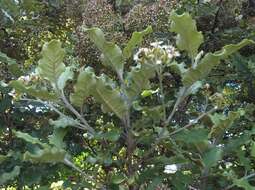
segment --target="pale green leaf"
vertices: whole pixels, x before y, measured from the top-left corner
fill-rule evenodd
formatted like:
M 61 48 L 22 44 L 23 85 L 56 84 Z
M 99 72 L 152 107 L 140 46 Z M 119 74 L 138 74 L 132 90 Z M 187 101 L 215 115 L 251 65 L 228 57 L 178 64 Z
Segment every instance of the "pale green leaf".
M 155 75 L 155 68 L 151 65 L 145 63 L 143 64 L 139 64 L 136 66 L 131 68 L 131 70 L 127 75 L 126 79 L 127 83 L 127 93 L 129 98 L 132 99 L 139 95 L 142 91 L 150 88 L 150 83 L 149 79 L 153 78 Z
M 213 126 L 211 129 L 210 134 L 209 132 L 209 137 L 212 137 L 217 138 L 224 134 L 225 131 L 233 124 L 236 119 L 240 118 L 241 114 L 242 116 L 242 111 L 237 111 L 235 112 L 229 112 L 228 116 L 223 116 L 225 115 L 216 113 L 212 115 L 209 115 L 214 125 Z
M 104 111 L 109 111 L 115 113 L 119 118 L 123 118 L 123 117 L 126 113 L 127 109 L 127 105 L 124 99 L 121 95 L 119 91 L 115 88 L 113 83 L 109 78 L 104 75 L 97 77 L 94 72 L 92 68 L 87 68 L 79 74 L 77 82 L 74 87 L 74 92 L 71 96 L 71 102 L 74 104 L 78 106 L 82 106 L 86 97 L 90 96 L 90 95 L 94 97 L 97 102 L 102 104 Z
M 50 119 L 49 121 L 50 125 L 52 125 L 57 128 L 65 128 L 69 126 L 75 126 L 77 125 L 77 121 L 70 117 L 66 117 L 68 116 L 64 117 L 61 117 L 56 120 L 54 120 Z
M 111 178 L 112 183 L 117 184 L 119 184 L 125 181 L 125 176 L 121 174 L 117 175 L 112 176 L 112 180 Z
M 112 42 L 110 42 L 106 41 L 104 34 L 99 28 L 97 28 L 93 27 L 95 28 L 85 29 L 85 30 L 88 34 L 88 35 L 91 40 L 97 47 L 102 53 L 101 57 L 102 59 L 103 64 L 112 68 L 119 74 L 122 75 L 123 72 L 124 60 L 123 56 L 122 51 L 119 46 L 118 46 Z
M 19 166 L 15 166 L 13 170 L 11 172 L 7 172 L 0 175 L 0 185 L 2 185 L 10 180 L 14 179 L 16 177 L 20 174 L 20 168 Z
M 57 40 L 53 40 L 48 43 L 44 44 L 44 45 L 41 52 L 42 58 L 39 60 L 38 71 L 41 77 L 48 80 L 53 84 L 57 83 L 58 79 L 60 76 L 65 70 L 65 66 L 63 62 L 65 55 L 65 51 L 61 46 L 61 42 Z
M 64 144 L 63 140 L 67 132 L 67 129 L 59 128 L 54 128 L 53 134 L 48 137 L 49 141 L 50 144 L 55 146 L 56 147 L 60 149 L 63 148 L 65 148 L 65 142 Z
M 29 152 L 25 152 L 23 157 L 24 161 L 29 161 L 33 163 L 52 163 L 63 162 L 66 155 L 66 154 L 65 150 L 54 147 L 52 148 L 37 149 L 35 152 L 31 153 Z
M 170 30 L 172 32 L 178 33 L 176 41 L 177 47 L 181 50 L 185 50 L 187 51 L 189 56 L 194 59 L 198 52 L 198 49 L 203 42 L 203 37 L 202 33 L 197 31 L 196 22 L 192 19 L 191 15 L 187 13 L 183 13 L 182 15 L 178 15 L 175 11 L 173 11 L 170 16 L 171 23 Z
M 125 59 L 127 59 L 131 57 L 135 48 L 142 43 L 144 37 L 149 34 L 153 31 L 151 26 L 148 26 L 146 29 L 140 32 L 135 32 L 133 33 L 131 38 L 128 42 L 126 46 L 123 51 L 123 55 Z
M 42 146 L 43 147 L 48 147 L 48 145 L 44 143 L 41 142 L 38 138 L 34 137 L 33 137 L 27 133 L 24 133 L 19 131 L 15 131 L 13 130 L 14 135 L 19 138 L 25 140 L 25 141 L 30 143 L 33 144 L 37 144 Z
M 203 156 L 203 162 L 206 168 L 210 168 L 216 165 L 218 161 L 222 158 L 223 153 L 222 149 L 217 147 L 213 147 L 213 148 L 206 152 Z
M 72 80 L 74 75 L 73 70 L 72 72 L 71 67 L 66 67 L 66 69 L 59 77 L 57 83 L 58 88 L 61 90 L 63 90 L 65 86 L 67 81 L 70 80 Z
M 197 81 L 202 79 L 206 77 L 214 67 L 218 65 L 221 62 L 219 61 L 227 58 L 227 57 L 240 49 L 245 46 L 250 44 L 254 44 L 254 41 L 245 39 L 246 40 L 244 40 L 237 44 L 232 44 L 224 46 L 221 50 L 214 53 L 207 53 L 198 64 L 195 68 L 190 68 L 185 74 L 184 72 L 183 81 L 184 86 L 190 86 Z
M 175 140 L 182 141 L 188 144 L 193 143 L 198 143 L 202 142 L 206 140 L 208 140 L 208 131 L 207 129 L 199 128 L 195 128 L 188 130 L 184 130 L 181 132 L 176 134 L 174 137 Z
M 45 90 L 40 90 L 36 89 L 32 86 L 25 86 L 22 82 L 17 80 L 18 81 L 11 81 L 9 85 L 10 86 L 15 89 L 16 92 L 19 93 L 24 93 L 38 98 L 44 100 L 56 100 L 57 98 L 56 94 L 53 93 Z
M 144 98 L 152 95 L 158 92 L 158 88 L 157 90 L 144 90 L 141 94 L 142 97 Z
M 254 190 L 255 188 L 255 187 L 250 185 L 247 179 L 236 179 L 235 181 L 234 179 L 234 184 L 239 187 L 244 189 L 245 190 Z

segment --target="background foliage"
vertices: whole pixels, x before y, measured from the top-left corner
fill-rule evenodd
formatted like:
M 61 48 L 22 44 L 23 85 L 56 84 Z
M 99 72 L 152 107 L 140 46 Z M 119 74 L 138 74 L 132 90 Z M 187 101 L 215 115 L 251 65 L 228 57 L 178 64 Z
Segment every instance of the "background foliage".
M 254 45 L 247 46 L 215 65 L 211 67 L 205 53 L 219 51 L 225 45 L 238 43 L 244 39 L 255 40 L 255 4 L 253 0 L 225 0 L 221 1 L 191 0 L 168 1 L 164 0 L 76 0 L 72 1 L 58 0 L 41 1 L 33 0 L 0 0 L 0 86 L 0 184 L 2 188 L 31 189 L 199 189 L 253 189 L 255 185 L 254 178 L 255 145 L 254 140 L 255 86 Z M 173 26 L 173 21 L 178 24 L 182 23 L 176 15 L 171 14 L 172 10 L 176 10 L 176 14 L 187 12 L 196 20 L 197 31 L 191 20 L 185 24 L 185 29 L 192 28 L 192 37 L 188 36 L 185 42 L 192 38 L 193 49 L 187 48 L 187 44 L 180 43 L 175 44 L 176 32 L 181 39 L 185 39 L 185 31 Z M 164 45 L 176 45 L 182 54 L 174 59 L 164 58 L 165 49 L 154 43 L 154 48 L 149 44 L 163 40 Z M 134 55 L 141 47 L 150 49 L 148 54 L 139 54 L 138 59 L 133 60 Z M 210 57 L 226 58 L 226 52 L 218 52 Z M 162 62 L 155 66 L 157 60 Z M 100 59 L 101 52 L 105 57 Z M 172 116 L 171 111 L 177 109 Z

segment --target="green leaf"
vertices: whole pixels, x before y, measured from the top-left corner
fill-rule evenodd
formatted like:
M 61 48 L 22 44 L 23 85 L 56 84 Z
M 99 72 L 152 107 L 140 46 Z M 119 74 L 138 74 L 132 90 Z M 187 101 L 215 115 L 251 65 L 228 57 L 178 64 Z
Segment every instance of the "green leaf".
M 133 52 L 136 47 L 142 43 L 144 37 L 149 34 L 153 31 L 151 26 L 148 26 L 146 29 L 140 32 L 135 32 L 133 33 L 131 38 L 128 42 L 126 46 L 123 51 L 123 55 L 125 59 L 127 59 L 131 57 Z
M 6 160 L 10 157 L 12 156 L 13 152 L 11 151 L 6 155 L 0 155 L 0 164 Z
M 63 90 L 65 86 L 67 81 L 70 80 L 72 80 L 74 75 L 73 70 L 72 72 L 71 67 L 66 67 L 66 69 L 59 77 L 57 83 L 58 88 L 61 90 Z
M 232 44 L 224 46 L 221 50 L 214 53 L 207 53 L 198 64 L 195 68 L 190 68 L 185 74 L 184 72 L 183 81 L 184 86 L 190 86 L 197 81 L 202 79 L 206 77 L 214 67 L 218 65 L 221 62 L 219 61 L 227 58 L 227 57 L 240 49 L 245 46 L 250 44 L 254 44 L 254 41 L 245 39 L 246 40 L 244 40 L 237 44 Z
M 229 112 L 228 116 L 227 117 L 222 114 L 215 113 L 214 115 L 210 115 L 209 117 L 210 117 L 214 125 L 213 126 L 209 134 L 210 139 L 211 137 L 216 138 L 220 137 L 226 130 L 228 128 L 233 124 L 236 119 L 241 118 L 239 117 L 243 114 L 242 111 L 239 111 L 235 112 Z
M 17 64 L 16 60 L 9 57 L 4 53 L 0 52 L 0 62 L 5 63 L 9 65 Z
M 44 44 L 41 54 L 42 54 L 42 58 L 39 60 L 38 71 L 41 77 L 50 81 L 53 85 L 56 84 L 60 76 L 65 70 L 65 66 L 63 62 L 65 55 L 65 51 L 62 47 L 61 49 L 61 42 L 57 40 L 53 40 L 48 43 Z
M 29 161 L 33 163 L 52 163 L 63 162 L 66 155 L 66 154 L 65 150 L 54 147 L 52 148 L 37 149 L 34 153 L 26 152 L 25 152 L 23 157 L 24 161 Z
M 49 163 L 53 163 L 60 162 L 64 161 L 64 159 L 66 155 L 66 151 L 60 148 L 61 147 L 63 146 L 62 141 L 65 134 L 65 132 L 63 131 L 55 131 L 55 135 L 54 133 L 50 138 L 50 143 L 54 145 L 54 147 L 52 147 L 46 143 L 42 143 L 39 139 L 31 136 L 27 133 L 25 133 L 18 131 L 13 131 L 16 137 L 20 138 L 26 141 L 27 142 L 40 145 L 43 149 L 37 147 L 33 153 L 26 151 L 23 156 L 23 160 L 38 163 L 36 162 Z M 57 135 L 56 132 L 61 132 Z
M 241 188 L 244 188 L 244 190 L 254 190 L 255 188 L 255 187 L 250 185 L 247 179 L 235 179 L 234 182 L 235 185 Z
M 91 95 L 94 97 L 97 102 L 102 104 L 102 109 L 105 111 L 109 111 L 115 113 L 119 118 L 123 118 L 123 117 L 126 113 L 127 109 L 127 105 L 120 93 L 116 88 L 113 83 L 109 78 L 104 75 L 97 77 L 94 73 L 93 69 L 89 67 L 83 71 L 79 74 L 77 82 L 74 87 L 74 92 L 71 96 L 71 102 L 76 105 L 78 106 L 82 106 L 84 102 L 85 98 Z
M 207 129 L 199 128 L 192 128 L 194 129 L 186 130 L 181 131 L 183 132 L 178 133 L 175 135 L 174 136 L 174 137 L 176 140 L 185 142 L 186 144 L 193 143 L 197 143 L 202 142 L 206 140 L 208 140 L 208 131 Z
M 9 57 L 4 53 L 0 52 L 0 62 L 7 64 L 8 71 L 13 75 L 17 77 L 22 75 L 23 73 L 19 67 L 19 66 L 16 60 Z
M 157 189 L 158 185 L 160 185 L 162 183 L 163 179 L 162 177 L 156 177 L 156 179 L 155 177 L 149 185 L 148 184 L 147 190 L 153 190 Z
M 216 165 L 218 161 L 222 158 L 223 152 L 221 148 L 215 147 L 206 152 L 203 156 L 203 162 L 206 168 L 210 168 Z
M 120 131 L 116 130 L 112 130 L 104 133 L 100 133 L 96 134 L 95 138 L 97 139 L 101 139 L 108 140 L 113 142 L 117 141 L 120 137 Z
M 38 138 L 34 137 L 33 137 L 27 133 L 25 133 L 18 131 L 14 131 L 13 129 L 13 134 L 14 132 L 15 136 L 26 141 L 27 142 L 31 143 L 32 144 L 37 144 L 43 147 L 48 147 L 48 145 L 44 143 L 41 142 Z
M 32 86 L 25 86 L 21 81 L 15 80 L 17 81 L 11 81 L 9 84 L 10 87 L 14 88 L 16 92 L 21 93 L 25 93 L 32 96 L 36 97 L 43 100 L 50 100 L 52 101 L 57 99 L 57 98 L 56 94 L 49 92 L 45 90 L 38 90 L 36 89 Z
M 119 46 L 111 42 L 106 41 L 103 31 L 98 28 L 94 27 L 95 28 L 85 29 L 85 30 L 88 34 L 88 35 L 91 40 L 97 47 L 102 53 L 101 57 L 103 64 L 112 68 L 119 74 L 122 75 L 123 72 L 124 60 L 123 56 L 122 51 Z
M 119 184 L 123 182 L 124 180 L 125 182 L 125 176 L 121 174 L 117 175 L 112 176 L 112 179 L 111 180 L 113 184 Z
M 187 51 L 189 56 L 194 59 L 198 52 L 198 49 L 203 42 L 203 37 L 202 33 L 197 31 L 196 22 L 192 19 L 191 15 L 187 13 L 183 13 L 182 15 L 178 15 L 175 11 L 173 11 L 170 16 L 171 23 L 170 30 L 172 32 L 178 33 L 176 41 L 177 47 L 181 50 L 185 50 Z
M 52 125 L 56 128 L 65 128 L 69 126 L 73 126 L 77 125 L 77 121 L 70 117 L 66 117 L 68 116 L 64 117 L 61 117 L 56 120 L 54 120 L 50 119 L 49 121 L 50 125 Z
M 131 70 L 127 75 L 126 79 L 127 83 L 127 93 L 129 98 L 132 99 L 139 95 L 142 91 L 150 88 L 150 83 L 149 79 L 153 78 L 155 75 L 155 68 L 151 65 L 145 63 L 143 64 L 139 64 L 136 66 L 131 68 Z
M 65 148 L 65 142 L 64 144 L 63 140 L 67 132 L 67 129 L 59 128 L 54 128 L 53 134 L 48 137 L 49 141 L 49 143 L 60 149 L 63 148 Z
M 144 90 L 141 94 L 142 97 L 144 98 L 152 95 L 158 92 L 158 90 Z
M 11 172 L 7 172 L 0 175 L 0 185 L 2 185 L 10 180 L 14 179 L 16 177 L 20 174 L 20 168 L 19 166 L 15 166 L 13 170 Z
M 255 142 L 253 142 L 251 148 L 251 156 L 255 157 Z

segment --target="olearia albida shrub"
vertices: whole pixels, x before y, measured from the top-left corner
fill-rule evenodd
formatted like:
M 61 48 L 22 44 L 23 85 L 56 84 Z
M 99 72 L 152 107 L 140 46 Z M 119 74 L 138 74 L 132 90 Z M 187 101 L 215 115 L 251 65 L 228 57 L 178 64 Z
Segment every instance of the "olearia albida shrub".
M 16 136 L 37 147 L 35 152 L 26 151 L 22 158 L 24 162 L 53 164 L 62 163 L 74 169 L 89 189 L 193 189 L 214 189 L 249 186 L 248 180 L 254 174 L 244 177 L 237 175 L 227 175 L 226 163 L 224 159 L 233 150 L 229 150 L 222 140 L 225 132 L 234 122 L 244 114 L 244 110 L 240 109 L 226 114 L 222 113 L 222 101 L 207 101 L 206 105 L 199 105 L 204 109 L 193 109 L 193 115 L 185 114 L 189 122 L 182 124 L 175 116 L 186 99 L 193 94 L 198 94 L 206 77 L 215 66 L 241 48 L 254 42 L 246 39 L 237 44 L 227 45 L 217 52 L 204 54 L 199 48 L 203 41 L 203 34 L 197 31 L 196 24 L 188 13 L 180 15 L 172 11 L 170 18 L 171 22 L 170 31 L 176 34 L 176 43 L 177 49 L 171 45 L 166 45 L 162 42 L 151 43 L 151 47 L 136 49 L 142 42 L 144 38 L 152 32 L 151 26 L 143 31 L 133 33 L 131 38 L 123 49 L 111 42 L 106 41 L 103 32 L 98 28 L 85 28 L 84 30 L 92 41 L 102 53 L 100 58 L 103 65 L 116 73 L 111 76 L 105 74 L 97 75 L 91 67 L 86 67 L 78 69 L 64 64 L 65 52 L 58 40 L 53 40 L 43 46 L 37 70 L 41 82 L 30 83 L 19 80 L 9 83 L 20 97 L 20 101 L 36 101 L 60 115 L 57 120 L 50 119 L 49 124 L 53 126 L 53 133 L 48 139 L 48 143 L 21 131 L 14 131 Z M 65 135 L 76 130 L 67 130 L 73 127 L 78 129 L 83 135 L 85 141 L 90 142 L 92 151 L 86 150 L 86 156 L 82 157 L 82 164 L 76 165 L 77 156 L 73 158 L 66 148 L 64 140 Z M 182 85 L 173 88 L 167 87 L 164 82 L 166 75 L 175 71 L 181 79 Z M 19 166 L 16 167 L 11 175 L 6 181 L 19 174 Z M 133 59 L 134 65 L 127 67 L 126 61 Z M 181 58 L 187 56 L 185 63 L 177 63 Z M 64 88 L 73 84 L 72 90 Z M 88 104 L 88 99 L 92 99 L 93 105 Z M 100 110 L 94 105 L 101 105 Z M 85 110 L 94 110 L 92 113 Z M 208 97 L 200 97 L 204 99 Z

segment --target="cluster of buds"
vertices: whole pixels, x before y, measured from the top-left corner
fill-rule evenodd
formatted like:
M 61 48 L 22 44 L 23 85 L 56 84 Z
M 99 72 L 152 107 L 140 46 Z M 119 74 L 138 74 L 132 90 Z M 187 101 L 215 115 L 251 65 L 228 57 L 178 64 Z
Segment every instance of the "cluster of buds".
M 163 64 L 167 64 L 171 62 L 174 58 L 180 56 L 180 54 L 176 49 L 176 48 L 171 45 L 162 45 L 163 43 L 161 40 L 160 42 L 156 42 L 149 44 L 153 47 L 151 48 L 140 48 L 136 54 L 134 56 L 134 60 L 142 63 L 147 62 L 158 65 Z
M 32 82 L 37 82 L 39 80 L 39 76 L 35 73 L 34 72 L 29 75 L 23 76 L 21 76 L 17 79 L 20 81 L 24 84 L 27 85 L 31 83 Z

